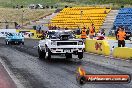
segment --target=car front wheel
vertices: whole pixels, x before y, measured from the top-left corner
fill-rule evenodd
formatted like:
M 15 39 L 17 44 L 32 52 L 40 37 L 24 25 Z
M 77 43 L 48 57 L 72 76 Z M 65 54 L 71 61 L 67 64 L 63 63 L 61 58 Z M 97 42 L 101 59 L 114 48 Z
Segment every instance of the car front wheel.
M 78 52 L 78 58 L 81 59 L 83 58 L 83 52 Z
M 51 58 L 51 53 L 50 49 L 47 48 L 46 53 L 47 58 L 46 59 L 50 60 Z
M 6 43 L 6 45 L 9 45 L 10 44 L 7 40 Z
M 45 55 L 46 55 L 45 51 L 42 51 L 38 49 L 39 59 L 45 59 Z

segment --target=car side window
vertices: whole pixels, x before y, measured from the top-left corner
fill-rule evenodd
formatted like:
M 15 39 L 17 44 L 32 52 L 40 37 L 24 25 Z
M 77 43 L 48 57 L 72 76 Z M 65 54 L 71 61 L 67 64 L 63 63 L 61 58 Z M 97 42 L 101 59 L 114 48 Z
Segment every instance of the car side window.
M 11 33 L 7 34 L 10 36 L 13 36 L 13 34 Z

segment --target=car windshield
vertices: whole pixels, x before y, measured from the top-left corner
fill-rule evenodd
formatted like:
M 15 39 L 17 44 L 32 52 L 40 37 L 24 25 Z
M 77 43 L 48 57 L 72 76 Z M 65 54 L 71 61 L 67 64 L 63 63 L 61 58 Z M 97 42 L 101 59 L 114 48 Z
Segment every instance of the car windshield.
M 7 35 L 12 36 L 22 36 L 22 34 L 18 33 L 10 33 Z
M 13 36 L 13 35 L 14 34 L 10 33 L 6 35 Z
M 54 32 L 48 32 L 48 35 L 50 39 L 55 39 L 60 38 L 61 35 L 67 35 L 69 39 L 70 37 L 71 39 L 76 37 L 74 36 L 72 31 L 67 31 L 69 32 L 65 31 L 56 31 L 58 32 L 52 31 Z

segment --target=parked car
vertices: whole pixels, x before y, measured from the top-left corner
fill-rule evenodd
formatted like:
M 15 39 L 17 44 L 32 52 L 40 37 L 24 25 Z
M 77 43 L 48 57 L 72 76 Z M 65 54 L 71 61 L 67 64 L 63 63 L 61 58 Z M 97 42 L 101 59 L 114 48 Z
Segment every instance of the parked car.
M 29 7 L 31 9 L 43 9 L 45 7 L 43 5 L 39 4 L 30 4 Z
M 6 45 L 13 44 L 20 44 L 24 45 L 24 36 L 20 33 L 8 33 L 5 38 L 5 41 Z

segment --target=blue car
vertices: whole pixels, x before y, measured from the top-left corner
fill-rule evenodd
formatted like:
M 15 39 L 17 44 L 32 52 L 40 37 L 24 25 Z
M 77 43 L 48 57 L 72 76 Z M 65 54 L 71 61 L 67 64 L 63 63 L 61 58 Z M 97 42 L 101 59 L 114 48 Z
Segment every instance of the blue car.
M 8 33 L 6 36 L 5 40 L 6 44 L 6 45 L 13 44 L 20 44 L 24 45 L 24 36 L 20 33 Z

